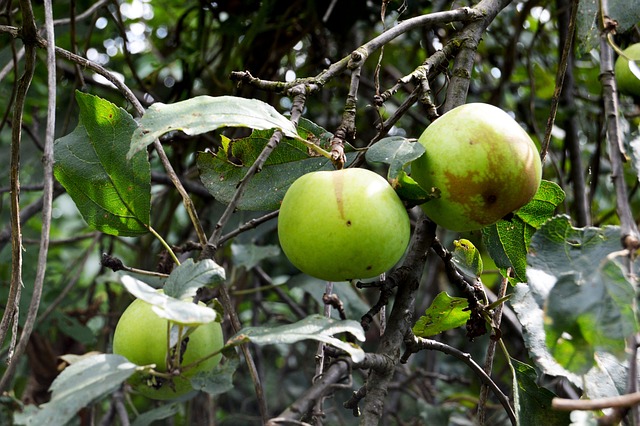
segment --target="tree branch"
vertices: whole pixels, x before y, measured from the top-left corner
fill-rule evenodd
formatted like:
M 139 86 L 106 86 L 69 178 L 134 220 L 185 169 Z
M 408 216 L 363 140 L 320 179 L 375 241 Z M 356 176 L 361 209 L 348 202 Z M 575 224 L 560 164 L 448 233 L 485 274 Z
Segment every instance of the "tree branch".
M 42 159 L 44 179 L 42 214 L 41 237 L 35 276 L 30 303 L 22 332 L 14 353 L 0 381 L 0 389 L 5 389 L 11 380 L 23 353 L 27 346 L 36 321 L 42 293 L 46 269 L 50 235 L 54 184 L 53 171 L 54 158 L 53 151 L 53 145 L 55 137 L 56 109 L 56 91 L 57 91 L 55 58 L 55 37 L 53 25 L 53 16 L 51 0 L 44 0 L 46 34 L 49 41 L 47 51 L 48 96 L 47 105 L 47 121 L 44 150 Z M 21 235 L 17 236 L 21 239 Z
M 613 69 L 613 49 L 608 41 L 608 34 L 615 28 L 615 24 L 606 17 L 602 17 L 604 27 L 600 40 L 600 78 L 603 88 L 605 117 L 607 121 L 606 129 L 609 157 L 612 169 L 611 175 L 615 188 L 617 213 L 620 220 L 622 246 L 632 252 L 640 248 L 640 235 L 629 204 L 626 183 L 624 177 L 623 161 L 626 159 L 622 142 L 622 136 L 618 120 L 619 114 L 617 88 L 615 81 Z
M 516 416 L 511 406 L 508 398 L 482 368 L 482 367 L 473 360 L 470 354 L 461 351 L 455 348 L 437 341 L 414 336 L 407 341 L 407 351 L 402 358 L 402 362 L 406 362 L 411 353 L 415 353 L 419 350 L 436 350 L 452 356 L 462 361 L 469 366 L 474 373 L 480 378 L 482 382 L 488 386 L 496 396 L 505 409 L 513 425 L 517 424 Z
M 364 402 L 361 424 L 368 425 L 375 425 L 379 423 L 382 417 L 384 404 L 388 385 L 394 374 L 395 366 L 400 358 L 400 351 L 405 335 L 410 331 L 413 321 L 413 316 L 416 294 L 427 257 L 427 250 L 434 243 L 436 225 L 425 218 L 421 213 L 420 219 L 418 219 L 408 254 L 401 268 L 408 270 L 406 281 L 399 285 L 394 304 L 389 317 L 387 329 L 380 342 L 377 353 L 389 359 L 390 363 L 389 368 L 383 369 L 372 369 L 366 381 L 367 396 Z

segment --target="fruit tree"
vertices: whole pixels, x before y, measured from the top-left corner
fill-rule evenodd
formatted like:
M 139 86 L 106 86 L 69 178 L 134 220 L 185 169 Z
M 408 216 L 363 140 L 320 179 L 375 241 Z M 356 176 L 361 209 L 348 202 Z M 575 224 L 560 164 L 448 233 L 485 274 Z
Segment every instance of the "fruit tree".
M 640 1 L 467 0 L 462 2 L 365 0 L 222 0 L 218 1 L 118 0 L 0 0 L 0 146 L 4 149 L 0 241 L 0 424 L 15 425 L 474 425 L 593 425 L 640 424 L 638 293 L 640 262 Z

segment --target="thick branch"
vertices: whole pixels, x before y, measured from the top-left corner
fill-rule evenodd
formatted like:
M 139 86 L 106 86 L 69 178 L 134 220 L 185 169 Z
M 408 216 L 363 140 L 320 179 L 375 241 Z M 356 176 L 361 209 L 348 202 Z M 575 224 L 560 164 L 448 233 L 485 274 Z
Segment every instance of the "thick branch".
M 447 97 L 444 107 L 445 112 L 459 105 L 465 103 L 467 95 L 472 71 L 474 63 L 477 46 L 482 36 L 486 29 L 500 11 L 509 4 L 512 0 L 483 0 L 474 7 L 474 13 L 478 14 L 483 17 L 474 21 L 467 25 L 461 33 L 462 41 L 461 49 L 454 62 L 452 75 L 447 92 Z
M 377 425 L 381 419 L 388 385 L 394 374 L 395 366 L 400 358 L 400 350 L 405 336 L 410 330 L 413 323 L 413 316 L 416 294 L 427 257 L 427 251 L 435 239 L 435 225 L 422 216 L 418 219 L 411 246 L 402 268 L 409 271 L 405 282 L 399 285 L 394 304 L 389 317 L 387 329 L 381 340 L 377 353 L 386 357 L 391 361 L 390 368 L 382 369 L 372 369 L 366 382 L 367 394 L 363 409 L 361 424 L 366 425 Z
M 607 125 L 606 129 L 609 157 L 611 163 L 612 173 L 611 177 L 616 191 L 616 205 L 621 227 L 621 240 L 624 247 L 633 252 L 640 247 L 640 235 L 632 213 L 628 198 L 627 188 L 624 176 L 623 162 L 625 158 L 621 131 L 618 120 L 619 114 L 617 90 L 613 70 L 613 50 L 607 39 L 607 34 L 610 29 L 604 29 L 600 42 L 600 78 L 603 88 L 605 117 Z

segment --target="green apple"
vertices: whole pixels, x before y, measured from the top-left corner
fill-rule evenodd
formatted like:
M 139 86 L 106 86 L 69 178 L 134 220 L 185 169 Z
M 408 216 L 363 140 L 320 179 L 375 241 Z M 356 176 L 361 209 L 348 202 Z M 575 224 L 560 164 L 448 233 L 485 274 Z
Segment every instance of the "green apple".
M 167 329 L 169 321 L 158 316 L 152 309 L 152 305 L 140 299 L 136 299 L 127 308 L 122 315 L 116 327 L 113 342 L 113 352 L 123 356 L 131 362 L 141 366 L 156 364 L 155 370 L 163 373 L 168 372 L 167 363 Z M 185 366 L 204 358 L 219 350 L 224 344 L 220 323 L 214 321 L 197 327 L 189 334 L 180 366 L 172 366 L 172 371 L 181 373 L 174 377 L 171 383 L 167 380 L 143 373 L 135 373 L 129 380 L 130 385 L 141 394 L 150 398 L 164 400 L 179 397 L 193 390 L 188 379 L 200 371 L 210 371 L 220 362 L 221 354 L 211 357 L 191 368 L 181 371 L 181 366 Z M 180 326 L 172 324 L 173 330 L 178 331 Z M 181 327 L 183 335 L 187 332 L 187 327 Z
M 280 209 L 278 221 L 278 233 L 282 249 L 292 264 L 308 275 L 327 281 L 342 281 L 375 277 L 393 267 L 405 253 L 410 237 L 410 223 L 405 207 L 393 189 L 383 177 L 369 170 L 358 168 L 340 170 L 311 172 L 297 179 L 286 192 Z
M 495 106 L 479 103 L 472 103 L 457 107 L 439 117 L 420 136 L 419 141 L 425 148 L 427 152 L 411 164 L 411 176 L 427 191 L 438 187 L 441 196 L 420 205 L 427 216 L 440 226 L 458 232 L 476 230 L 492 224 L 529 202 L 537 192 L 541 179 L 541 163 L 536 146 L 524 129 L 505 112 Z
M 637 43 L 630 46 L 623 50 L 624 55 L 634 60 L 634 64 L 631 64 L 628 59 L 622 56 L 618 57 L 615 63 L 615 74 L 617 86 L 619 92 L 630 95 L 640 96 L 640 43 Z M 636 67 L 632 70 L 630 67 Z

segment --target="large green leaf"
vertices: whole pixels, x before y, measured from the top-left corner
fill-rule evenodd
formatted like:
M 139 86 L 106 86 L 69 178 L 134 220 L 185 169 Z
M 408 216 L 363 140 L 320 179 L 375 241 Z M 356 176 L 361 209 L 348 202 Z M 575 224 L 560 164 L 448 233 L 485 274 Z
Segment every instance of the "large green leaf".
M 598 47 L 599 39 L 601 31 L 600 13 L 600 2 L 595 0 L 584 0 L 579 3 L 577 22 L 577 46 L 580 53 L 585 53 Z M 607 3 L 608 8 L 607 13 L 608 18 L 616 22 L 616 33 L 622 33 L 630 29 L 640 21 L 640 2 L 636 1 L 622 0 L 608 0 Z
M 470 312 L 468 309 L 468 302 L 466 298 L 452 297 L 445 292 L 440 292 L 426 310 L 424 315 L 419 318 L 413 328 L 414 334 L 419 337 L 429 337 L 454 328 L 460 327 L 466 324 L 470 317 Z
M 312 154 L 304 143 L 290 138 L 284 138 L 267 159 L 263 167 L 249 182 L 237 206 L 239 210 L 265 211 L 278 209 L 288 187 L 298 178 L 304 174 L 320 170 L 333 170 L 334 166 L 328 158 Z M 216 153 L 202 152 L 197 155 L 197 163 L 200 173 L 200 179 L 209 192 L 218 200 L 226 204 L 233 198 L 238 185 L 267 143 L 272 135 L 273 131 L 254 130 L 249 137 L 237 140 L 230 140 L 224 137 L 222 146 Z M 298 132 L 308 140 L 313 140 L 321 147 L 328 147 L 332 135 L 316 125 L 305 120 L 301 120 Z M 355 158 L 355 153 L 349 146 L 345 147 L 348 163 Z
M 536 345 L 545 345 L 547 350 L 562 367 L 577 374 L 584 374 L 596 364 L 595 355 L 597 351 L 609 352 L 618 356 L 624 356 L 626 338 L 636 332 L 637 324 L 633 308 L 629 301 L 635 298 L 635 290 L 615 256 L 620 248 L 620 232 L 618 227 L 592 228 L 573 228 L 566 216 L 560 216 L 546 223 L 533 237 L 528 258 L 529 298 L 524 294 L 518 294 L 514 306 L 519 316 L 526 316 L 522 322 L 527 332 L 538 335 Z M 532 323 L 526 318 L 535 306 L 544 311 L 544 330 L 539 330 L 539 324 Z
M 145 151 L 127 160 L 126 155 L 129 148 L 129 143 L 136 124 L 132 117 L 124 110 L 101 98 L 91 95 L 77 92 L 76 97 L 80 111 L 79 124 L 71 134 L 56 140 L 54 147 L 55 164 L 54 169 L 55 176 L 72 198 L 86 222 L 93 228 L 110 235 L 133 236 L 146 233 L 150 217 L 150 167 Z
M 513 384 L 514 400 L 514 407 L 519 426 L 560 425 L 568 425 L 571 423 L 570 412 L 566 411 L 556 411 L 552 409 L 551 404 L 552 400 L 556 395 L 549 390 L 538 386 L 537 381 L 537 374 L 534 368 L 513 358 L 511 358 L 511 364 L 513 368 L 514 380 Z
M 23 424 L 36 426 L 45 425 L 63 425 L 70 421 L 80 409 L 87 406 L 97 399 L 112 392 L 134 373 L 138 367 L 121 356 L 112 354 L 100 354 L 82 358 L 64 369 L 51 385 L 50 389 L 52 393 L 50 402 L 42 405 L 38 409 L 16 416 L 16 424 Z
M 501 220 L 494 224 L 483 229 L 483 240 L 491 257 L 499 268 L 504 271 L 509 267 L 513 268 L 517 282 L 526 282 L 526 260 L 527 250 L 532 236 L 539 227 L 553 216 L 555 209 L 564 199 L 565 195 L 561 188 L 555 183 L 543 180 L 534 198 L 527 204 L 514 213 L 513 217 L 508 220 Z
M 347 352 L 352 358 L 355 363 L 364 360 L 365 354 L 361 348 L 334 337 L 335 334 L 347 332 L 351 334 L 361 341 L 365 340 L 364 330 L 358 322 L 351 320 L 340 321 L 318 315 L 312 315 L 296 323 L 273 327 L 247 327 L 240 330 L 230 341 L 249 341 L 258 345 L 277 344 L 292 344 L 304 340 L 315 340 L 329 344 Z
M 224 127 L 248 127 L 254 129 L 279 129 L 287 136 L 294 138 L 299 138 L 295 127 L 290 120 L 279 113 L 268 104 L 256 99 L 248 99 L 230 96 L 213 97 L 209 96 L 199 96 L 187 100 L 170 104 L 156 103 L 150 106 L 140 120 L 140 126 L 133 136 L 129 154 L 129 158 L 144 149 L 156 139 L 166 133 L 179 130 L 188 135 L 197 135 Z

